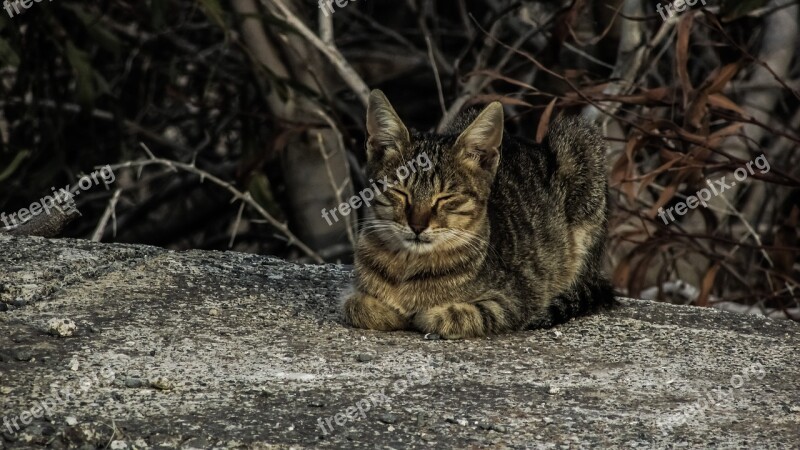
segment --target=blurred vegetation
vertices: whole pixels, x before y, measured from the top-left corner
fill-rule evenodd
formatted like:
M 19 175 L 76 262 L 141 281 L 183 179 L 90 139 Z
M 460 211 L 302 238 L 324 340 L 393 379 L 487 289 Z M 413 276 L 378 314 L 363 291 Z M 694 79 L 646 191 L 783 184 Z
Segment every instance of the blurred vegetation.
M 0 10 L 0 211 L 13 212 L 105 164 L 131 164 L 131 168 L 116 168 L 117 180 L 108 190 L 97 186 L 76 199 L 83 216 L 66 227 L 65 236 L 90 238 L 96 231 L 103 241 L 144 243 L 174 248 L 235 249 L 306 261 L 351 261 L 355 219 L 329 227 L 319 215 L 363 187 L 364 94 L 366 87 L 384 89 L 407 124 L 425 130 L 440 128 L 461 108 L 498 99 L 506 105 L 508 131 L 535 139 L 557 114 L 582 114 L 600 124 L 609 142 L 609 170 L 615 209 L 608 263 L 617 285 L 625 294 L 730 309 L 753 308 L 772 315 L 800 317 L 800 246 L 797 233 L 800 216 L 800 38 L 798 1 L 708 1 L 708 9 L 685 12 L 664 22 L 656 11 L 657 0 L 484 1 L 358 0 L 324 15 L 315 2 L 295 0 L 212 0 L 84 1 L 59 0 L 36 4 L 14 18 Z M 673 222 L 665 225 L 656 213 L 686 199 L 709 181 L 727 175 L 763 153 L 772 167 Z M 232 203 L 232 191 L 212 180 L 214 176 L 245 196 Z M 154 158 L 184 163 L 193 171 L 158 163 Z M 99 219 L 109 207 L 115 214 L 107 224 Z

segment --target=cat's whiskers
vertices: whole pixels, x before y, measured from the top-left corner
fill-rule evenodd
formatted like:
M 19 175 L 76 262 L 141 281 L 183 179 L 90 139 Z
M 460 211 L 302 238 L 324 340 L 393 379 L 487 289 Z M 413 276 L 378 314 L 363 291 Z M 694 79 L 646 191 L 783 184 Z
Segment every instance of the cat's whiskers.
M 359 231 L 359 235 L 366 236 L 370 234 L 379 233 L 385 231 L 393 231 L 392 227 L 378 225 L 376 226 L 368 227 L 363 229 Z
M 455 234 L 456 240 L 460 241 L 467 251 L 471 253 L 473 252 L 476 254 L 481 254 L 481 242 L 474 239 L 468 236 L 461 234 Z
M 378 236 L 383 241 L 388 244 L 395 244 L 395 241 L 402 240 L 403 229 L 399 224 L 392 220 L 378 219 L 373 219 L 365 222 L 367 223 L 359 230 L 359 234 L 362 238 L 373 234 Z
M 451 232 L 448 234 L 449 238 L 464 244 L 465 246 L 479 254 L 483 253 L 484 251 L 488 251 L 496 256 L 500 256 L 497 252 L 491 245 L 489 241 L 485 237 L 468 230 L 460 229 L 447 229 Z
M 379 226 L 387 227 L 391 227 L 394 225 L 394 221 L 382 219 L 364 219 L 359 224 L 359 231 L 369 228 Z

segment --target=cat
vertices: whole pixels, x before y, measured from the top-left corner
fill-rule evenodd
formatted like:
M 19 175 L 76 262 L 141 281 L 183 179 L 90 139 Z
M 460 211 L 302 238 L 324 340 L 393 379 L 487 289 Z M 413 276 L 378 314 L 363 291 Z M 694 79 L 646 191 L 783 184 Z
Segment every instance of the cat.
M 608 210 L 608 186 L 605 163 L 605 147 L 597 129 L 575 118 L 555 120 L 542 144 L 504 135 L 502 104 L 494 101 L 477 114 L 461 115 L 444 134 L 410 133 L 382 92 L 374 89 L 369 96 L 367 119 L 367 175 L 374 179 L 393 176 L 395 168 L 424 153 L 432 162 L 433 170 L 415 172 L 378 193 L 355 245 L 354 285 L 341 302 L 345 324 L 360 328 L 378 330 L 416 330 L 450 339 L 470 338 L 556 325 L 615 303 L 613 287 L 601 269 L 607 234 Z

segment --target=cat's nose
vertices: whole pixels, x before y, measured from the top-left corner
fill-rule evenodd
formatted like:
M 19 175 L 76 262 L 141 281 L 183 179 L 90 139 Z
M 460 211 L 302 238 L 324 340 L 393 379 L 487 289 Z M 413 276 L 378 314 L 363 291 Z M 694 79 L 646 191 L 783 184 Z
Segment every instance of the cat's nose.
M 416 224 L 410 223 L 409 226 L 413 232 L 417 235 L 420 235 L 428 226 L 428 224 Z
M 411 208 L 407 213 L 407 222 L 412 231 L 417 235 L 421 234 L 426 228 L 427 230 L 430 220 L 430 210 L 426 210 L 421 208 Z

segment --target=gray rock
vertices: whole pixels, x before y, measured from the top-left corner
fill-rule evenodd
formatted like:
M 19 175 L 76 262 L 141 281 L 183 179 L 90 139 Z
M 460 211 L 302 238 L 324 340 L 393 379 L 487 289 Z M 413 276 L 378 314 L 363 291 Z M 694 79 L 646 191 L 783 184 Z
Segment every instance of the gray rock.
M 172 390 L 175 386 L 173 381 L 165 377 L 158 377 L 150 381 L 150 386 L 156 389 L 163 390 Z
M 106 448 L 114 440 L 125 441 L 129 448 L 179 448 L 184 444 L 201 448 L 468 448 L 583 447 L 793 448 L 798 446 L 797 426 L 800 421 L 800 373 L 797 369 L 798 324 L 724 312 L 625 299 L 617 310 L 570 322 L 551 330 L 535 330 L 484 339 L 432 342 L 413 332 L 381 333 L 342 326 L 336 300 L 351 279 L 350 267 L 298 265 L 263 256 L 224 252 L 174 252 L 146 246 L 98 244 L 79 240 L 51 240 L 0 235 L 0 303 L 25 298 L 25 304 L 0 314 L 0 373 L 11 394 L 0 397 L 1 414 L 16 418 L 36 401 L 51 397 L 50 429 L 43 425 L 26 434 L 6 435 L 5 447 L 26 448 L 48 442 L 55 448 Z M 85 329 L 103 329 L 62 340 L 41 332 L 50 319 L 68 317 Z M 130 389 L 126 379 L 167 380 L 172 389 Z M 35 272 L 59 275 L 32 284 L 18 274 Z M 56 401 L 50 390 L 69 389 L 72 395 L 63 403 Z M 359 354 L 380 355 L 368 364 L 357 364 Z M 318 426 L 329 418 L 332 425 L 327 434 Z M 68 425 L 67 416 L 81 419 Z M 387 423 L 389 413 L 397 423 Z
M 32 351 L 26 348 L 20 348 L 22 349 L 18 349 L 13 352 L 14 356 L 14 358 L 18 361 L 26 362 L 31 360 L 33 358 L 33 354 Z
M 393 424 L 397 423 L 397 416 L 391 413 L 384 413 L 379 416 L 379 420 L 384 423 L 387 424 Z
M 490 429 L 499 433 L 505 433 L 507 430 L 505 426 L 496 424 L 492 424 L 490 427 Z
M 139 378 L 133 377 L 127 377 L 124 382 L 126 387 L 131 388 L 140 388 L 146 385 L 147 384 L 146 380 L 143 380 Z
M 357 360 L 360 362 L 367 362 L 371 361 L 376 357 L 372 354 L 366 353 L 359 353 L 357 356 Z
M 47 328 L 48 333 L 55 336 L 65 337 L 73 335 L 77 329 L 75 322 L 69 319 L 53 318 L 48 321 Z
M 446 418 L 445 416 L 445 421 L 449 423 L 458 425 L 462 426 L 466 426 L 468 425 L 468 421 L 466 419 L 462 418 L 458 418 L 451 416 L 447 416 Z

